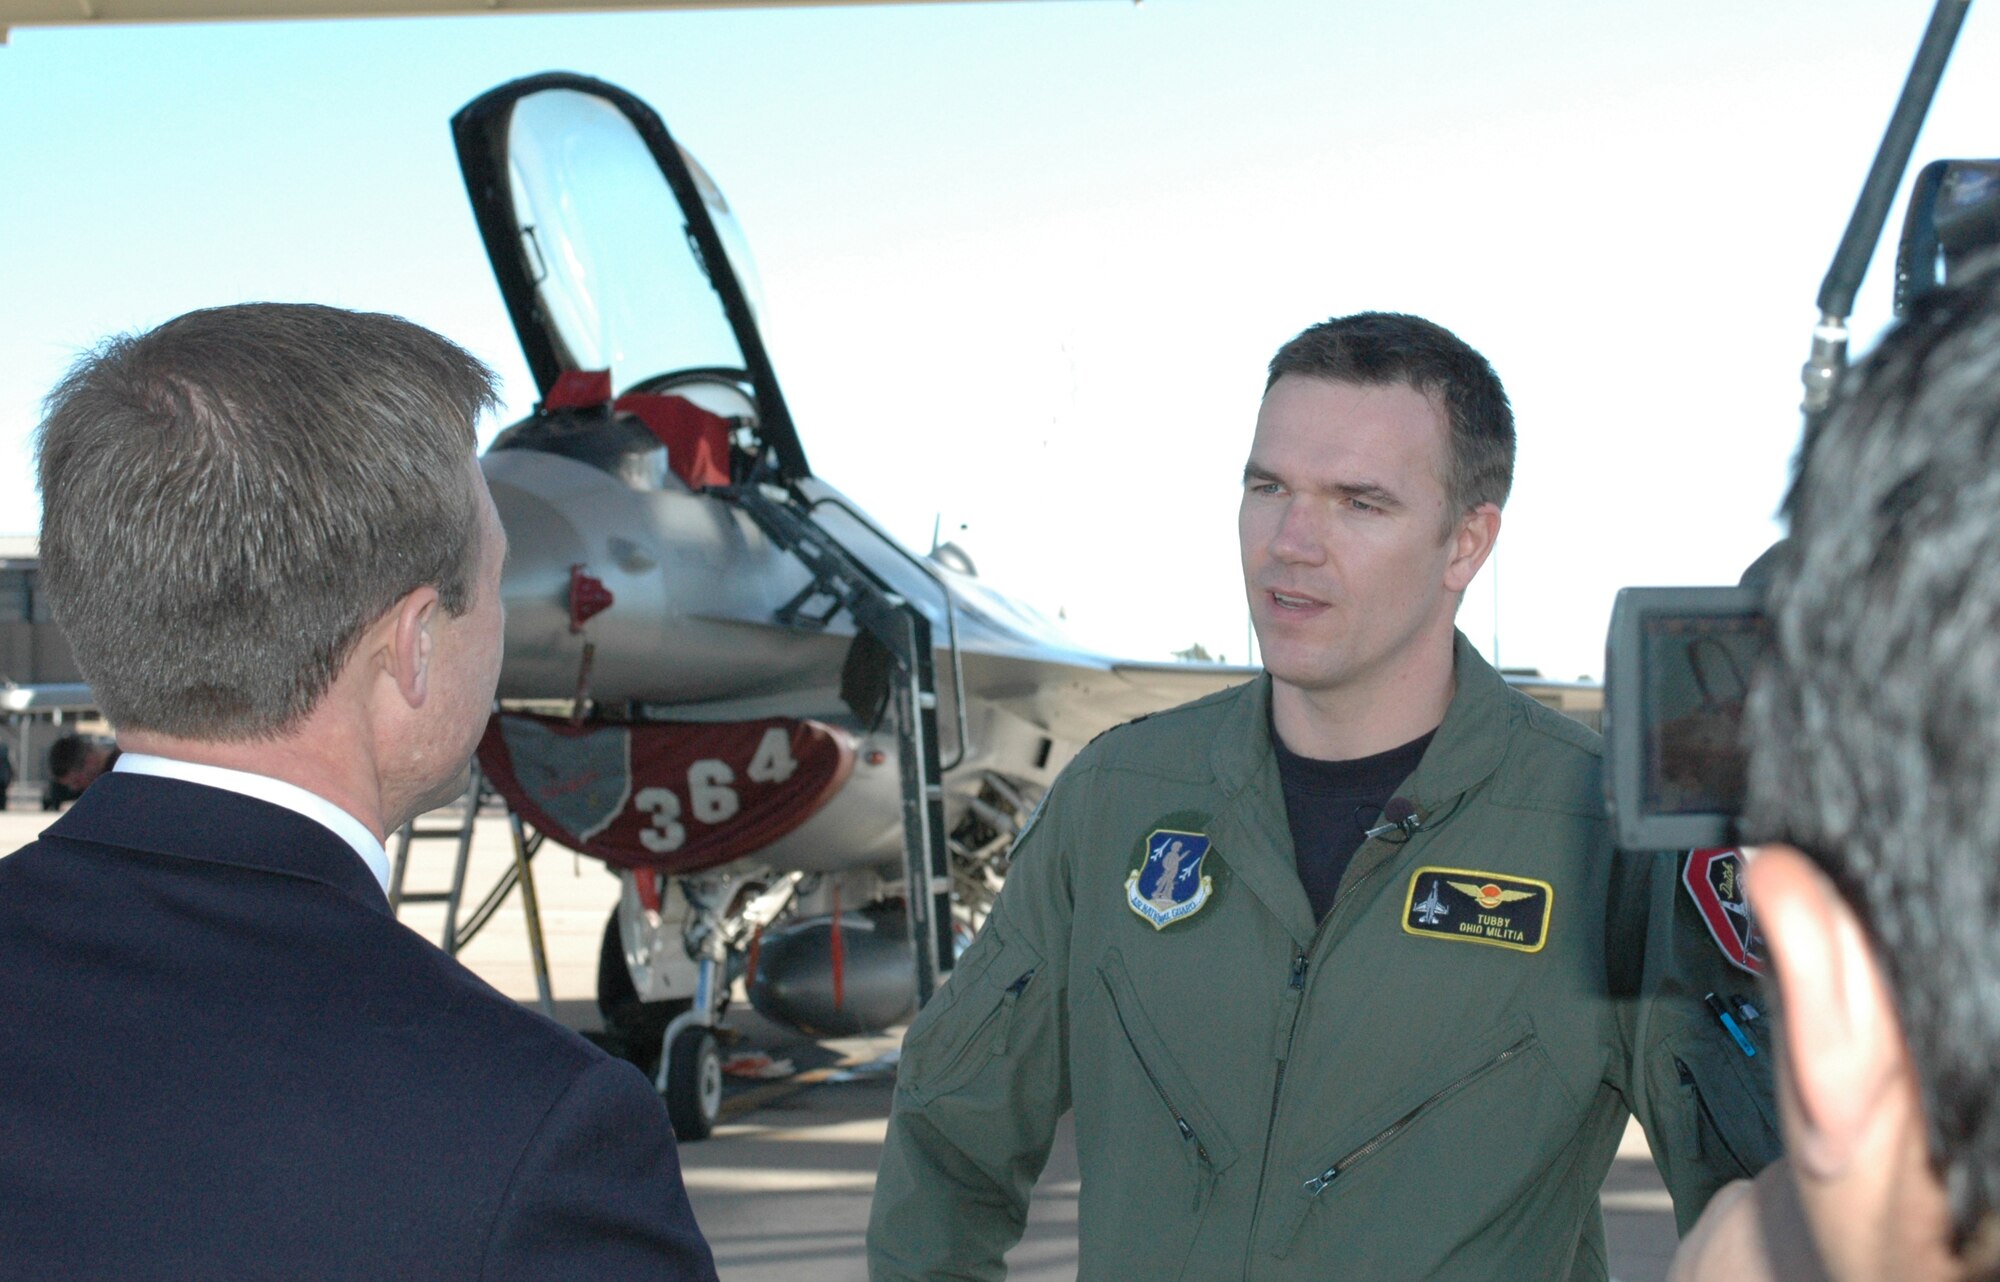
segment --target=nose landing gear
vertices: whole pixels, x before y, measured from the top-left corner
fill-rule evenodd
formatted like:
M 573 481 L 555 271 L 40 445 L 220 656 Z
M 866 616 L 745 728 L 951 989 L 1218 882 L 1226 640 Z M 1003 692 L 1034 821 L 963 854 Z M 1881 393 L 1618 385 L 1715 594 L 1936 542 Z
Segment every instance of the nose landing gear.
M 712 1133 L 721 1113 L 723 1086 L 722 1058 L 716 1037 L 708 1027 L 689 1025 L 678 1030 L 665 1048 L 662 1073 L 655 1079 L 677 1139 L 686 1142 L 706 1138 Z

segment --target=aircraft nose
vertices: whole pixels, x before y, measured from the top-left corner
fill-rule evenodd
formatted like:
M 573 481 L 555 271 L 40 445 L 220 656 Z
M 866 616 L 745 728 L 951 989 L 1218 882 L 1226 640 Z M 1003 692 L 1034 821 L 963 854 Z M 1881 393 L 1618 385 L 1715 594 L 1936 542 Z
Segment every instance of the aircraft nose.
M 535 449 L 509 448 L 491 452 L 485 461 L 487 479 L 512 548 L 500 590 L 507 611 L 506 644 L 499 693 L 504 700 L 568 701 L 576 697 L 589 645 L 588 696 L 597 702 L 673 703 L 746 697 L 808 686 L 836 690 L 849 638 L 837 630 L 784 626 L 775 613 L 807 581 L 804 566 L 748 528 L 738 515 L 715 498 L 681 492 L 642 492 L 601 468 Z M 571 585 L 577 567 L 609 589 L 614 603 L 572 630 Z

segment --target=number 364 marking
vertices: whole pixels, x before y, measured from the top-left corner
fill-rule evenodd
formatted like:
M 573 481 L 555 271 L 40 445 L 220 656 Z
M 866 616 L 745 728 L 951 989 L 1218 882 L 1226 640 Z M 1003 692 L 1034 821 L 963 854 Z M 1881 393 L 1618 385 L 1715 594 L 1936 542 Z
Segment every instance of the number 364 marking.
M 693 762 L 688 769 L 685 808 L 680 794 L 670 788 L 654 786 L 639 790 L 632 800 L 635 808 L 650 817 L 649 826 L 638 833 L 641 844 L 654 853 L 670 853 L 686 843 L 687 834 L 683 818 L 709 826 L 725 823 L 739 812 L 742 803 L 735 788 L 736 772 L 721 759 L 707 758 Z M 790 735 L 783 727 L 766 729 L 744 773 L 751 782 L 775 784 L 784 782 L 798 769 L 790 749 Z

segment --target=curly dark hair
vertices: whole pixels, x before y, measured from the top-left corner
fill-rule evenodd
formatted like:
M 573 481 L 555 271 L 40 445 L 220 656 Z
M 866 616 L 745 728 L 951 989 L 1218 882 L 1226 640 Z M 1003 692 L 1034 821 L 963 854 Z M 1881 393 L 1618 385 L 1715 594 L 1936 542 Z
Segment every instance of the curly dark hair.
M 1774 653 L 1753 684 L 1745 731 L 1751 755 L 1746 833 L 1757 840 L 1788 841 L 1818 862 L 1868 931 L 1890 984 L 1920 1084 L 1933 1160 L 1949 1199 L 1959 1249 L 2000 1209 L 2000 903 L 2000 261 L 1994 256 L 1948 288 L 1922 297 L 1849 380 L 1838 408 L 1805 439 L 1786 506 L 1791 532 L 1769 591 Z

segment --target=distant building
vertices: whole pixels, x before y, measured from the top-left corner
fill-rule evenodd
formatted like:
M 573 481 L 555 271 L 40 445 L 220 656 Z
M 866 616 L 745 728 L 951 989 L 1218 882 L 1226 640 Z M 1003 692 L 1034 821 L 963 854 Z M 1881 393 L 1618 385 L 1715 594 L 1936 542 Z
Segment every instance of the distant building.
M 1553 710 L 1564 714 L 1592 729 L 1601 733 L 1604 695 L 1602 683 L 1583 677 L 1575 681 L 1561 681 L 1544 678 L 1537 667 L 1504 667 L 1499 670 L 1512 686 Z
M 82 680 L 67 642 L 56 625 L 40 590 L 37 540 L 32 536 L 0 536 L 0 684 L 49 684 L 78 682 Z
M 37 540 L 32 536 L 0 536 L 0 698 L 10 687 L 64 685 L 83 681 L 66 638 L 57 626 L 40 589 Z M 62 733 L 75 729 L 102 732 L 105 728 L 95 714 L 73 708 L 23 713 L 0 708 L 0 732 L 9 746 L 14 770 L 15 803 L 20 806 L 22 794 L 40 797 L 45 780 L 47 747 Z

